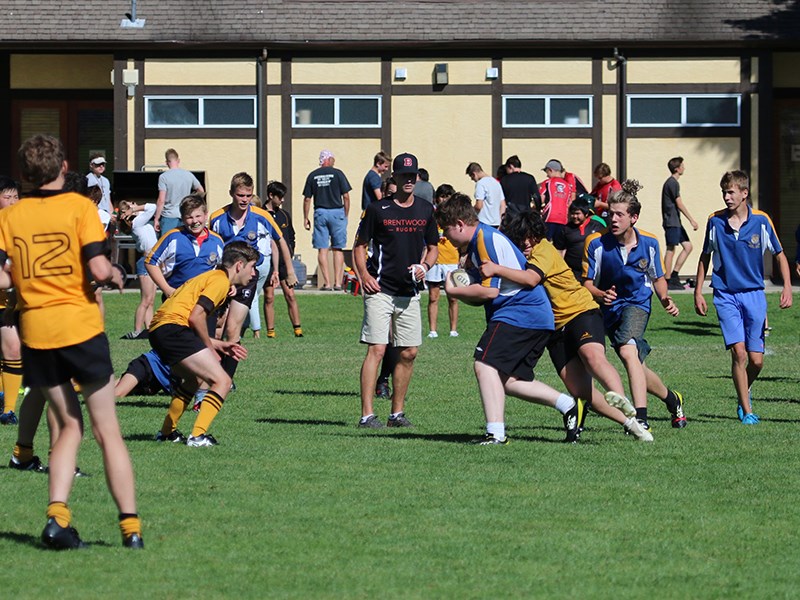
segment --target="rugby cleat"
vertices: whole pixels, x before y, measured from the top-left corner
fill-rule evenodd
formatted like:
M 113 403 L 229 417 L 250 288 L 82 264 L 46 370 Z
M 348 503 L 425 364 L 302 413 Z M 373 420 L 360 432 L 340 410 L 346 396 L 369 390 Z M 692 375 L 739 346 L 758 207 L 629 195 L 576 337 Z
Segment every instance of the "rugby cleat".
M 484 446 L 491 445 L 506 445 L 510 442 L 507 436 L 501 440 L 502 439 L 497 438 L 492 434 L 487 432 L 482 438 L 478 438 L 471 441 L 470 443 L 474 445 Z
M 639 441 L 646 442 L 653 442 L 654 438 L 650 432 L 642 427 L 641 423 L 636 418 L 629 418 L 627 422 L 623 426 L 626 434 L 636 437 Z
M 182 444 L 186 444 L 187 438 L 177 429 L 165 437 L 160 430 L 155 437 L 155 441 L 160 442 L 168 442 Z
M 41 538 L 43 545 L 47 548 L 56 550 L 82 549 L 88 547 L 80 538 L 76 529 L 70 526 L 62 527 L 58 524 L 55 518 L 50 517 L 42 533 Z
M 387 381 L 379 381 L 376 385 L 375 393 L 375 397 L 383 399 L 387 399 L 391 398 L 391 390 Z
M 8 468 L 23 471 L 31 471 L 41 473 L 47 473 L 47 466 L 43 464 L 38 456 L 33 456 L 30 460 L 22 462 L 12 456 L 9 462 Z
M 626 417 L 631 418 L 636 416 L 636 412 L 634 407 L 628 398 L 622 395 L 612 391 L 608 391 L 604 396 L 609 405 L 621 411 Z
M 563 414 L 563 420 L 566 436 L 563 442 L 575 444 L 579 441 L 580 434 L 578 426 L 579 420 L 579 403 L 577 400 L 572 409 Z
M 14 425 L 18 424 L 18 419 L 13 411 L 10 411 L 0 414 L 0 424 L 5 425 Z
M 192 436 L 190 435 L 186 441 L 186 445 L 190 447 L 209 447 L 218 445 L 218 443 L 214 437 L 209 434 L 205 433 L 198 436 Z
M 143 549 L 144 547 L 143 540 L 140 534 L 131 534 L 130 536 L 124 537 L 122 543 L 124 547 L 134 549 Z
M 672 414 L 672 427 L 678 429 L 687 427 L 687 420 L 685 416 L 683 408 L 684 402 L 683 397 L 681 393 L 673 390 L 673 392 L 677 398 L 678 402 L 674 412 Z
M 742 425 L 752 425 L 759 424 L 760 420 L 758 416 L 753 413 L 751 413 L 744 415 L 741 421 Z

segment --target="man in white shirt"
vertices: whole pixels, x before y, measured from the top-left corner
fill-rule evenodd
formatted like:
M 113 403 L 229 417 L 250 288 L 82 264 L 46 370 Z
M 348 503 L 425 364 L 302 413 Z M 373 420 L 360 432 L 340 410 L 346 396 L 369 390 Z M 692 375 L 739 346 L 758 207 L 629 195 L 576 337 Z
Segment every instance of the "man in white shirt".
M 480 164 L 473 162 L 467 166 L 466 173 L 475 184 L 475 208 L 478 213 L 479 222 L 498 228 L 506 209 L 505 197 L 500 183 L 493 177 L 484 172 Z
M 102 197 L 98 207 L 110 214 L 113 212 L 111 203 L 110 186 L 110 182 L 104 175 L 106 167 L 106 158 L 100 153 L 91 153 L 89 164 L 90 172 L 86 175 L 87 187 L 98 186 L 102 192 Z

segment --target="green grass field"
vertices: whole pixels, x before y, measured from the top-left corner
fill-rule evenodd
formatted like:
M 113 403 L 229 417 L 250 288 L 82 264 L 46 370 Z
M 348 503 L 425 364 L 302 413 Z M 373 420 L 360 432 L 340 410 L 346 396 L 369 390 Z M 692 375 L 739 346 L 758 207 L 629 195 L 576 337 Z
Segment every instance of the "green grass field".
M 38 547 L 47 499 L 47 477 L 0 468 L 0 552 L 5 564 L 0 576 L 0 598 L 271 598 L 408 597 L 461 598 L 510 597 L 531 598 L 798 598 L 800 502 L 800 448 L 799 307 L 779 312 L 776 294 L 770 295 L 770 335 L 765 369 L 754 389 L 754 406 L 762 418 L 760 426 L 746 427 L 737 422 L 729 362 L 714 317 L 702 319 L 693 313 L 690 294 L 677 296 L 682 315 L 673 320 L 657 307 L 647 335 L 654 350 L 648 362 L 669 386 L 684 392 L 689 427 L 672 431 L 667 411 L 657 399 L 649 405 L 655 444 L 637 443 L 608 421 L 590 416 L 580 445 L 564 445 L 560 414 L 510 397 L 506 408 L 511 443 L 504 447 L 475 447 L 464 442 L 483 433 L 483 421 L 470 354 L 484 326 L 482 310 L 461 305 L 460 338 L 426 339 L 418 359 L 406 409 L 416 429 L 369 432 L 355 428 L 359 412 L 358 375 L 364 350 L 357 342 L 361 319 L 361 300 L 348 296 L 299 294 L 306 338 L 295 340 L 279 296 L 278 339 L 245 340 L 251 355 L 237 371 L 236 387 L 211 429 L 221 445 L 196 449 L 150 441 L 164 419 L 167 397 L 131 397 L 119 402 L 119 415 L 134 463 L 146 550 L 134 552 L 121 549 L 115 509 L 103 479 L 100 453 L 88 430 L 78 464 L 93 477 L 76 480 L 71 501 L 76 528 L 92 547 L 80 552 L 50 553 Z M 136 294 L 106 295 L 108 328 L 117 373 L 149 343 L 117 339 L 131 327 Z M 16 427 L 1 427 L 0 448 L 9 457 L 15 440 Z M 546 356 L 536 376 L 562 389 Z M 44 427 L 37 438 L 37 453 L 47 456 L 47 436 Z M 179 427 L 189 431 L 195 415 L 187 412 Z M 376 401 L 381 418 L 387 417 L 388 401 Z

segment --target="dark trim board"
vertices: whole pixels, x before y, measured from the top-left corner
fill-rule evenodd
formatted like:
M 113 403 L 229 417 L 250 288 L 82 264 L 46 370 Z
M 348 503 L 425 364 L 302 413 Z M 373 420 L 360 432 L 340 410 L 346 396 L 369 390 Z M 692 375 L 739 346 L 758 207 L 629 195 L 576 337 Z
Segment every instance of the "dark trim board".
M 282 99 L 281 104 L 281 173 L 282 181 L 287 187 L 286 201 L 283 206 L 290 216 L 294 217 L 294 193 L 292 187 L 292 133 L 291 129 L 292 117 L 292 109 L 291 102 L 286 101 L 290 94 L 292 70 L 292 64 L 290 58 L 282 58 L 281 63 L 281 82 L 280 86 Z M 302 208 L 298 206 L 297 219 L 301 216 Z
M 636 127 L 626 127 L 627 138 L 675 138 L 686 137 L 709 138 L 737 138 L 741 136 L 743 131 L 742 127 Z
M 382 139 L 382 134 L 383 128 L 293 128 L 290 123 L 291 139 Z
M 137 170 L 141 168 L 145 165 L 145 140 L 146 136 L 145 123 L 145 112 L 143 94 L 143 86 L 136 86 L 135 97 L 134 126 L 134 164 L 129 166 L 129 170 Z M 134 60 L 134 68 L 139 71 L 139 81 L 145 81 L 145 60 Z
M 581 128 L 583 129 L 563 128 L 502 128 L 500 134 L 503 139 L 524 139 L 528 138 L 533 139 L 593 139 L 593 128 Z
M 39 100 L 100 100 L 113 101 L 114 97 L 114 92 L 110 89 L 38 89 L 18 88 L 16 89 L 10 89 L 8 93 L 11 100 L 28 100 L 32 99 Z
M 147 85 L 143 87 L 143 95 L 180 95 L 195 96 L 218 95 L 256 95 L 257 91 L 256 85 L 226 86 L 190 85 L 177 85 L 173 86 L 163 85 Z
M 145 133 L 146 139 L 249 139 L 256 140 L 257 136 L 257 128 L 235 129 L 219 128 L 172 129 L 146 128 Z
M 8 134 L 12 129 L 12 123 L 11 98 L 8 92 L 10 85 L 10 53 L 0 53 L 0 115 L 3 115 L 5 125 L 3 129 L 6 133 L 5 139 L 0 145 L 0 172 L 5 173 L 11 173 L 12 148 Z
M 113 93 L 114 99 L 113 111 L 114 133 L 114 164 L 118 170 L 128 170 L 128 106 L 127 89 L 122 83 L 122 72 L 127 66 L 127 58 L 115 56 L 114 61 L 114 89 Z

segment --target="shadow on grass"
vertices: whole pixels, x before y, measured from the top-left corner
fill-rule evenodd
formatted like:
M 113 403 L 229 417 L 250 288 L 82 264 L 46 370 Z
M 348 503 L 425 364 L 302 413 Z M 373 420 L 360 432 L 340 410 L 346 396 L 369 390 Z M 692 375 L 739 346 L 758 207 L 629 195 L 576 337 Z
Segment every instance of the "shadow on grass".
M 343 421 L 333 421 L 317 419 L 292 419 L 270 418 L 259 418 L 254 421 L 258 423 L 281 424 L 306 425 L 319 425 L 343 427 L 344 426 L 350 425 L 350 423 Z
M 328 390 L 276 390 L 271 393 L 278 395 L 303 396 L 323 396 L 346 397 L 359 397 L 359 393 L 355 392 L 347 392 Z
M 693 324 L 681 325 L 677 324 L 663 327 L 654 327 L 653 330 L 666 331 L 673 331 L 695 337 L 704 336 L 720 336 L 718 325 L 715 325 L 713 330 L 697 325 L 699 324 L 691 323 Z
M 154 442 L 156 433 L 140 433 L 136 434 L 123 435 L 123 439 L 127 441 L 136 441 L 134 442 L 143 441 Z
M 718 415 L 704 414 L 703 417 L 705 417 L 711 421 L 733 421 L 738 423 L 739 421 L 738 417 L 734 414 L 732 416 L 724 415 Z M 760 417 L 760 423 L 793 423 L 795 424 L 800 423 L 800 419 L 788 419 L 772 417 L 768 418 Z M 758 414 L 757 407 L 756 408 L 756 414 Z
M 22 545 L 27 545 L 46 552 L 52 552 L 54 551 L 44 547 L 39 536 L 14 532 L 4 531 L 0 531 L 0 539 L 7 540 Z M 112 544 L 101 540 L 95 541 L 88 541 L 84 540 L 89 546 L 112 547 Z

